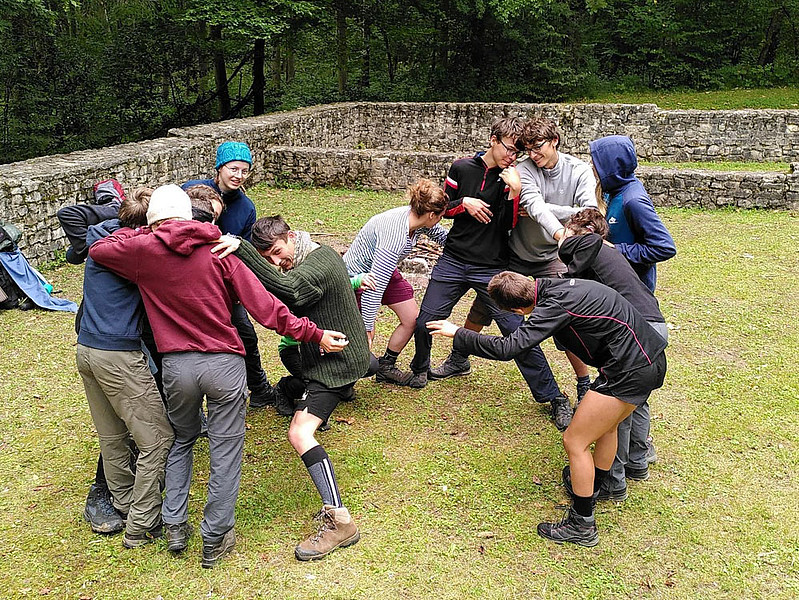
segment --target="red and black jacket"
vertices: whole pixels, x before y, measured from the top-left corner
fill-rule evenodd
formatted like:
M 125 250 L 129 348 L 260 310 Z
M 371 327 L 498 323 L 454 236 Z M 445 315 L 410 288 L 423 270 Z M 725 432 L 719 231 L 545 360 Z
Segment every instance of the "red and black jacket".
M 457 160 L 451 165 L 445 184 L 445 190 L 450 200 L 445 217 L 454 219 L 444 247 L 445 253 L 462 262 L 482 266 L 503 268 L 507 266 L 509 257 L 508 240 L 510 231 L 514 224 L 518 199 L 508 199 L 509 187 L 498 177 L 502 171 L 501 167 L 488 168 L 482 158 L 484 152 L 479 152 L 473 156 Z M 463 197 L 475 197 L 487 203 L 492 214 L 491 223 L 482 224 L 471 216 L 463 207 L 462 202 Z

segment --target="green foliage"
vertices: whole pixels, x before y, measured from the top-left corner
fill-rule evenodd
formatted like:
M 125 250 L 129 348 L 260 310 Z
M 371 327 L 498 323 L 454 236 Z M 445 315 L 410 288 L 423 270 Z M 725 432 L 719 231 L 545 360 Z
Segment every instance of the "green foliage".
M 407 3 L 399 0 L 295 0 L 189 1 L 4 0 L 0 12 L 0 161 L 21 160 L 32 156 L 107 145 L 163 135 L 168 128 L 254 113 L 321 103 L 352 100 L 549 102 L 621 92 L 680 89 L 705 90 L 799 84 L 799 0 L 744 0 L 740 2 L 677 0 L 424 0 Z

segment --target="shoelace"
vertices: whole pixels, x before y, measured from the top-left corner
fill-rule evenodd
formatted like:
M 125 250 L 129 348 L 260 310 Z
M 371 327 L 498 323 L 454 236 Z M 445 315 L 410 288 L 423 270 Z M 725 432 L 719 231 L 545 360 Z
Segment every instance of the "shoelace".
M 311 538 L 311 542 L 317 542 L 323 536 L 325 532 L 333 529 L 334 527 L 333 520 L 329 513 L 322 508 L 314 517 L 314 520 L 318 522 L 317 531 Z

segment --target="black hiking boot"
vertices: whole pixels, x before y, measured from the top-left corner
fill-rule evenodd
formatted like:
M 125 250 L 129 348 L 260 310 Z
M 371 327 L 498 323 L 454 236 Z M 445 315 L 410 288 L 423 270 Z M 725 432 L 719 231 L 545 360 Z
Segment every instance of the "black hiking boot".
M 185 551 L 188 545 L 188 541 L 193 532 L 193 527 L 186 522 L 183 523 L 166 525 L 166 536 L 168 548 L 169 551 L 177 553 Z
M 596 545 L 599 539 L 594 516 L 584 517 L 576 513 L 573 508 L 570 508 L 566 516 L 559 522 L 542 522 L 537 527 L 537 531 L 540 536 L 558 543 L 572 543 L 588 547 L 592 547 Z
M 467 375 L 471 373 L 471 367 L 468 358 L 454 353 L 451 353 L 445 361 L 439 367 L 431 369 L 428 373 L 429 380 L 441 380 L 453 377 Z

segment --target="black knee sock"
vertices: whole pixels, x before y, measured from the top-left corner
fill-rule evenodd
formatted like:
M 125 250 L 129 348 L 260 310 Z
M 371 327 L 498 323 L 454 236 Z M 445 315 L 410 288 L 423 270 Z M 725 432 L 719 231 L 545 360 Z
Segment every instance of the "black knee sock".
M 396 361 L 399 355 L 399 352 L 394 352 L 387 348 L 383 356 L 379 359 L 381 364 L 395 364 Z
M 595 466 L 594 487 L 595 494 L 600 488 L 602 484 L 608 477 L 610 473 L 610 470 L 603 470 L 596 467 Z
M 584 517 L 591 517 L 593 514 L 593 499 L 589 497 L 574 496 L 573 503 L 573 508 L 576 513 Z
M 321 497 L 323 504 L 333 506 L 337 508 L 343 507 L 333 468 L 328 455 L 321 445 L 317 445 L 304 453 L 301 457 Z

